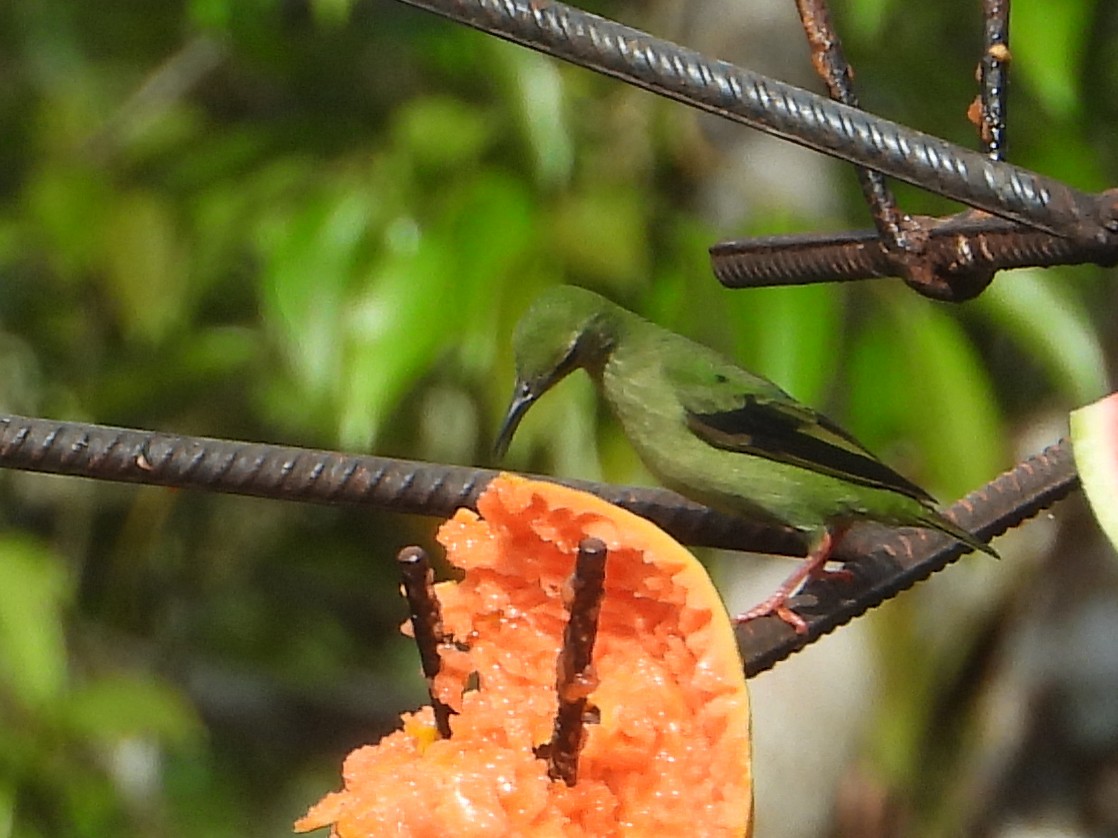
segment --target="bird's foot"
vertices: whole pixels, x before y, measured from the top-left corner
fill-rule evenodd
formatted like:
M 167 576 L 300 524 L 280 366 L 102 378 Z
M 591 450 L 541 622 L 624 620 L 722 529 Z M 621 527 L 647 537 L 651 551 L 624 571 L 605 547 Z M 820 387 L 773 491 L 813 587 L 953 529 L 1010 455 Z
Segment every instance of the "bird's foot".
M 786 605 L 789 595 L 782 590 L 771 597 L 748 611 L 734 617 L 733 621 L 736 626 L 765 616 L 774 615 L 790 625 L 797 634 L 806 634 L 808 629 L 807 622 Z
M 820 533 L 818 540 L 809 551 L 807 559 L 785 580 L 777 591 L 767 599 L 752 609 L 734 618 L 735 626 L 764 616 L 775 615 L 792 627 L 797 634 L 806 634 L 808 630 L 807 622 L 792 610 L 786 603 L 807 579 L 830 578 L 843 578 L 849 581 L 853 579 L 852 571 L 844 569 L 830 571 L 825 568 L 834 545 L 844 532 L 845 528 L 832 530 L 828 528 Z

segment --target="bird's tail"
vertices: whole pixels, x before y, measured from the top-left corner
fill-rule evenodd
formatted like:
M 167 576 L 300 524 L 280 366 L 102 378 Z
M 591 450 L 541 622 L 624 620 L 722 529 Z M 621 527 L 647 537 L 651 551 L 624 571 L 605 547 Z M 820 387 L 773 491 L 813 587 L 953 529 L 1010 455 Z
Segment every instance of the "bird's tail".
M 937 512 L 933 510 L 927 510 L 927 514 L 919 520 L 920 525 L 937 530 L 960 541 L 972 549 L 984 552 L 996 558 L 1000 558 L 999 554 L 988 544 L 980 540 L 976 536 L 948 520 Z

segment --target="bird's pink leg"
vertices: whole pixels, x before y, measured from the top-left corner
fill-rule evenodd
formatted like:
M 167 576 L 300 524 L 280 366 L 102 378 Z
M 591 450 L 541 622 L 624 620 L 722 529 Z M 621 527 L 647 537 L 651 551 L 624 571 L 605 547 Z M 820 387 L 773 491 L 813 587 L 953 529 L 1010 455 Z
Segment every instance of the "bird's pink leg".
M 825 566 L 835 545 L 846 528 L 832 530 L 827 527 L 818 541 L 814 544 L 807 557 L 794 572 L 781 585 L 776 592 L 761 603 L 748 611 L 735 617 L 734 624 L 741 624 L 757 618 L 774 614 L 793 627 L 797 634 L 807 633 L 807 623 L 785 603 L 794 594 L 806 579 L 828 576 L 833 574 L 849 576 L 850 571 L 826 571 Z

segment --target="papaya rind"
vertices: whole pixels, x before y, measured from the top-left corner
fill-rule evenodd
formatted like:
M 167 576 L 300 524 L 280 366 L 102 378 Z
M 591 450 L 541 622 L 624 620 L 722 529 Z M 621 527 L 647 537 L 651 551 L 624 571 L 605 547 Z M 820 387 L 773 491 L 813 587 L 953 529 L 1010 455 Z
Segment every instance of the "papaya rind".
M 1071 412 L 1069 420 L 1071 440 L 1078 473 L 1091 508 L 1101 528 L 1114 547 L 1118 550 L 1118 391 L 1096 402 Z

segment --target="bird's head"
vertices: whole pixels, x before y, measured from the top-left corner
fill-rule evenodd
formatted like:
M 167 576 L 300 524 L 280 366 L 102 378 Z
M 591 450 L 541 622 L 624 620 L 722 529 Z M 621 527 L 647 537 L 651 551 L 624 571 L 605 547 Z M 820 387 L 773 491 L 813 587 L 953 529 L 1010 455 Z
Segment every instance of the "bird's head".
M 513 349 L 516 371 L 516 382 L 513 395 L 495 445 L 497 457 L 503 456 L 519 423 L 531 405 L 549 389 L 578 367 L 593 369 L 603 363 L 614 345 L 620 309 L 604 298 L 587 290 L 571 286 L 561 286 L 548 290 L 532 304 L 517 324 L 513 337 Z

